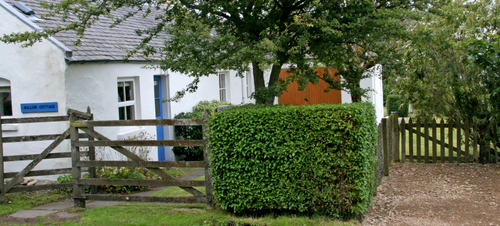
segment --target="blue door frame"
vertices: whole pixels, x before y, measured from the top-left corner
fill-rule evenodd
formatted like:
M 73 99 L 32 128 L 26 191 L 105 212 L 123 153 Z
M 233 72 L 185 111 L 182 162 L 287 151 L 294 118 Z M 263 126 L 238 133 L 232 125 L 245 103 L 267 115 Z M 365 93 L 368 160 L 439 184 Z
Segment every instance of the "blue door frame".
M 155 109 L 156 119 L 163 119 L 163 115 L 162 100 L 161 77 L 159 76 L 154 76 L 154 91 L 155 105 Z M 158 160 L 161 161 L 165 161 L 165 147 L 163 146 L 158 146 Z M 157 140 L 164 140 L 164 130 L 163 126 L 157 126 L 156 128 L 157 136 Z

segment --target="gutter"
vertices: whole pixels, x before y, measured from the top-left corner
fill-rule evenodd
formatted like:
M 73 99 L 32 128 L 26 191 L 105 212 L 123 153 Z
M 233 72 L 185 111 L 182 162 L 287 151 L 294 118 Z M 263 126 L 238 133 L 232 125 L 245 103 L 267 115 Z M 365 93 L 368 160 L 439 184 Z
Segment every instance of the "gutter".
M 80 63 L 80 64 L 91 63 L 110 63 L 108 62 L 117 63 L 150 63 L 154 61 L 149 60 L 110 60 L 112 59 L 104 60 L 76 60 L 72 58 L 68 59 L 67 57 L 66 62 L 67 64 Z
M 0 0 L 0 6 L 2 7 L 13 15 L 32 28 L 36 31 L 38 32 L 42 32 L 44 28 L 42 28 L 29 19 L 23 14 L 18 11 L 14 7 L 2 0 Z M 47 40 L 48 40 L 59 48 L 64 52 L 66 61 L 67 60 L 68 61 L 74 60 L 72 58 L 72 50 L 62 43 L 53 37 L 48 37 Z

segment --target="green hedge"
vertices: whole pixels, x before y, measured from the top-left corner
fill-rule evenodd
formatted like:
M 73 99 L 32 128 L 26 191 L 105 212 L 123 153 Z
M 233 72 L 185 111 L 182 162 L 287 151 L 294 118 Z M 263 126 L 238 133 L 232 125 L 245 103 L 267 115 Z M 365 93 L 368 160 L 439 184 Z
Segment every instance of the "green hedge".
M 408 103 L 405 104 L 400 108 L 399 98 L 400 99 L 399 95 L 388 95 L 387 98 L 387 105 L 386 103 L 387 108 L 387 112 L 390 116 L 391 112 L 398 112 L 398 116 L 401 117 L 408 117 L 408 107 L 409 107 Z
M 217 205 L 224 209 L 236 212 L 251 212 L 265 210 L 292 211 L 312 214 L 317 213 L 346 218 L 351 218 L 364 213 L 370 206 L 374 192 L 375 164 L 375 154 L 377 135 L 374 107 L 368 103 L 357 103 L 340 105 L 280 106 L 263 107 L 259 106 L 245 106 L 223 111 L 212 116 L 209 125 L 209 145 L 211 152 L 214 197 Z

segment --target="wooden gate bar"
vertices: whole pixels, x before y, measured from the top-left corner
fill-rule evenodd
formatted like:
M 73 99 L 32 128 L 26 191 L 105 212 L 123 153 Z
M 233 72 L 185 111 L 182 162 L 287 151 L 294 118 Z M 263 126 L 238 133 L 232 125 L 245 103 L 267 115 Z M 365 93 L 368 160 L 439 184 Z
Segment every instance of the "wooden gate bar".
M 33 154 L 31 155 L 18 155 L 8 156 L 4 156 L 4 160 L 5 162 L 10 161 L 17 161 L 32 160 L 36 158 L 39 154 Z M 71 152 L 63 152 L 59 153 L 51 153 L 46 156 L 45 159 L 64 158 L 70 158 L 71 156 Z M 81 156 L 87 156 L 88 154 L 88 152 L 81 152 Z
M 200 118 L 193 119 L 160 119 L 138 120 L 120 120 L 98 121 L 82 121 L 72 122 L 72 125 L 76 127 L 81 127 L 85 128 L 90 127 L 100 127 L 131 126 L 185 126 L 183 125 L 191 126 L 202 125 L 204 121 Z
M 111 140 L 100 140 L 98 141 L 76 141 L 75 145 L 80 146 L 87 146 L 91 147 L 100 146 L 169 146 L 190 147 L 203 147 L 205 142 L 204 140 L 115 140 L 117 141 Z
M 204 161 L 179 161 L 181 162 L 173 161 L 80 161 L 76 166 L 85 167 L 144 167 L 146 168 L 151 167 L 155 168 L 164 167 L 168 168 L 173 167 L 183 168 L 194 167 L 204 167 L 205 165 Z
M 111 201 L 116 201 L 139 202 L 153 202 L 176 203 L 206 203 L 208 199 L 204 196 L 177 197 L 173 197 L 151 196 L 136 196 L 114 195 L 109 195 L 95 194 L 90 195 L 85 195 L 84 198 L 88 200 Z
M 33 176 L 53 175 L 58 174 L 68 174 L 72 172 L 72 168 L 60 168 L 62 169 L 43 170 L 34 171 L 30 171 L 25 175 L 26 177 Z M 4 178 L 12 178 L 16 176 L 18 174 L 14 172 L 12 173 L 4 173 Z
M 200 187 L 205 186 L 205 181 L 195 180 L 184 180 L 168 181 L 164 180 L 144 179 L 105 179 L 87 178 L 79 179 L 78 184 L 83 186 L 96 185 L 118 185 L 127 186 L 125 185 L 132 186 L 168 186 L 189 187 Z
M 23 177 L 39 163 L 53 150 L 69 135 L 70 129 L 68 129 L 52 143 L 39 155 L 26 167 L 16 175 L 16 177 L 9 182 L 4 188 L 5 193 L 9 191 L 16 183 L 18 181 Z

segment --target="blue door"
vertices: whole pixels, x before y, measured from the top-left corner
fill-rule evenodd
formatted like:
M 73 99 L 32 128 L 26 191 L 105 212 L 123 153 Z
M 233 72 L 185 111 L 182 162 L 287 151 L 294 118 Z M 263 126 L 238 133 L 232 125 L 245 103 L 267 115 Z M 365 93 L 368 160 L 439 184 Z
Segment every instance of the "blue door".
M 159 76 L 154 76 L 154 91 L 155 105 L 155 109 L 156 119 L 163 119 L 162 97 L 161 81 L 161 77 Z M 159 146 L 158 149 L 158 160 L 161 161 L 165 161 L 165 147 L 163 146 Z M 163 126 L 157 126 L 156 130 L 157 132 L 157 140 L 164 140 L 164 130 Z

